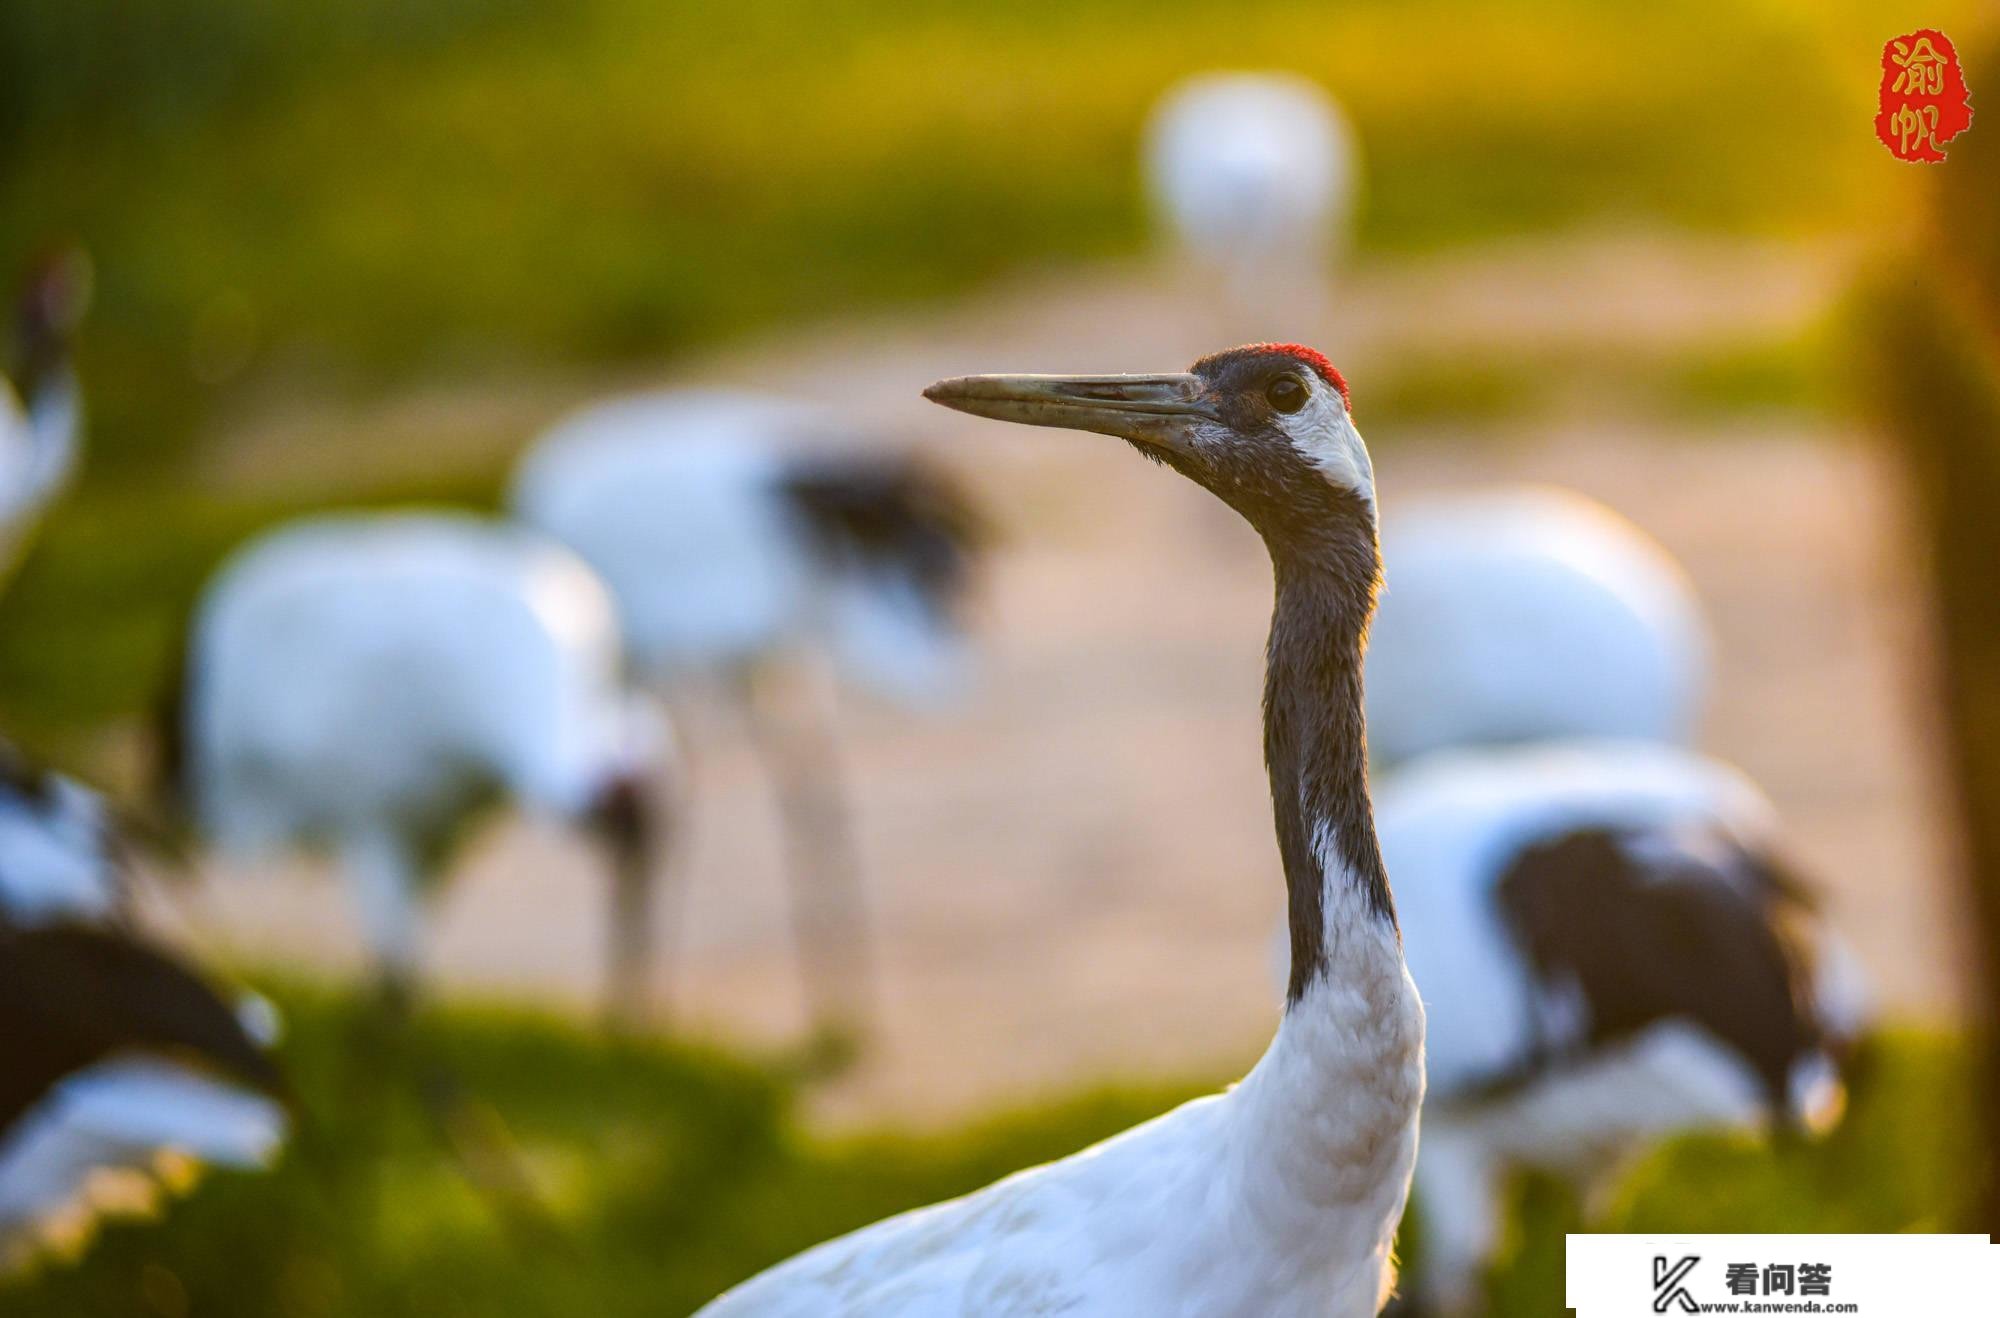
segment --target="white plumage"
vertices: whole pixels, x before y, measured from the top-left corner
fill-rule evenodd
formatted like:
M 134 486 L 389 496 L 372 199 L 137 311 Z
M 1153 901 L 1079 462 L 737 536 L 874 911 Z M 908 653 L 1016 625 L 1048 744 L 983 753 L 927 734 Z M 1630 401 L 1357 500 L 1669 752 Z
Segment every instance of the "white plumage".
M 558 423 L 520 462 L 511 500 L 519 518 L 570 545 L 603 576 L 617 601 L 632 669 L 664 693 L 691 679 L 720 680 L 740 706 L 776 787 L 808 991 L 825 1023 L 864 1013 L 868 990 L 860 873 L 833 731 L 832 694 L 818 678 L 824 666 L 869 690 L 909 704 L 936 705 L 961 689 L 967 665 L 961 606 L 977 541 L 977 517 L 951 481 L 910 457 L 873 451 L 859 435 L 800 405 L 760 395 L 696 390 L 666 390 L 598 403 Z
M 208 586 L 193 622 L 185 693 L 183 786 L 203 828 L 223 848 L 250 852 L 281 845 L 321 842 L 337 849 L 356 891 L 367 937 L 385 973 L 406 980 L 418 958 L 417 896 L 446 860 L 455 835 L 479 806 L 496 796 L 568 821 L 601 823 L 611 802 L 632 807 L 634 784 L 668 752 L 664 726 L 622 686 L 619 635 L 610 599 L 594 574 L 570 552 L 530 531 L 454 514 L 407 513 L 322 517 L 280 528 L 238 552 Z
M 1479 1271 L 1497 1242 L 1502 1181 L 1511 1169 L 1529 1167 L 1575 1175 L 1591 1186 L 1643 1141 L 1703 1127 L 1753 1126 L 1773 1118 L 1821 1128 L 1840 1111 L 1839 1053 L 1866 1025 L 1868 1002 L 1847 953 L 1804 904 L 1763 888 L 1753 871 L 1774 855 L 1776 826 L 1773 807 L 1738 771 L 1686 750 L 1637 742 L 1581 741 L 1435 752 L 1383 777 L 1376 793 L 1383 858 L 1396 882 L 1407 960 L 1426 1002 L 1429 1082 L 1416 1184 L 1426 1226 L 1426 1262 L 1416 1290 L 1446 1313 L 1475 1311 Z M 1649 942 L 1634 957 L 1633 980 L 1664 992 L 1669 1002 L 1594 1002 L 1591 981 L 1533 964 L 1515 899 L 1503 899 L 1501 884 L 1530 850 L 1582 834 L 1619 837 L 1630 880 L 1664 895 L 1680 884 L 1701 907 L 1702 930 L 1780 925 L 1809 955 L 1799 999 L 1777 1000 L 1757 982 L 1754 959 L 1730 960 L 1743 945 L 1711 938 L 1684 949 Z M 1690 985 L 1740 983 L 1727 1012 L 1776 1019 L 1744 1022 L 1736 1044 L 1717 1035 L 1695 996 L 1678 1015 L 1669 1000 Z M 1560 892 L 1574 926 L 1559 911 L 1543 945 L 1619 939 L 1626 931 L 1595 928 L 1573 888 Z M 1652 1023 L 1596 1038 L 1611 1012 Z M 1741 903 L 1722 902 L 1717 877 L 1744 885 Z M 1595 871 L 1579 870 L 1572 883 L 1595 883 Z
M 1222 276 L 1235 303 L 1246 309 L 1319 280 L 1329 255 L 1344 243 L 1356 204 L 1358 166 L 1353 134 L 1330 95 L 1304 77 L 1282 73 L 1214 73 L 1192 78 L 1172 89 L 1154 111 L 1146 133 L 1145 160 L 1148 185 L 1162 226 L 1194 264 Z
M 102 797 L 69 777 L 34 768 L 0 742 L 0 913 L 17 924 L 32 925 L 61 920 L 106 921 L 121 909 L 124 899 L 123 874 L 114 849 L 112 824 Z
M 198 1164 L 240 1171 L 263 1170 L 275 1160 L 287 1136 L 290 1121 L 282 1105 L 272 1098 L 161 1058 L 129 1055 L 98 1063 L 64 1079 L 32 1110 L 0 1134 L 0 1266 L 23 1261 L 37 1249 L 71 1250 L 94 1223 L 106 1217 L 154 1211 L 162 1192 L 184 1189 Z
M 0 574 L 9 569 L 32 525 L 66 485 L 76 467 L 81 435 L 81 395 L 70 357 L 70 340 L 88 302 L 91 271 L 86 257 L 72 250 L 42 262 L 31 270 L 22 291 L 17 319 L 17 378 L 13 383 L 0 378 Z
M 1242 1082 L 1225 1094 L 1194 1101 L 1076 1155 L 1019 1173 L 965 1198 L 904 1214 L 807 1252 L 729 1293 L 701 1312 L 708 1318 L 942 1318 L 946 1315 L 1016 1318 L 1045 1315 L 1185 1315 L 1189 1318 L 1356 1318 L 1378 1312 L 1394 1273 L 1389 1254 L 1417 1138 L 1408 1110 L 1421 1095 L 1421 1014 L 1390 937 L 1353 951 L 1354 982 L 1322 988 L 1288 1014 L 1267 1054 Z
M 1706 690 L 1710 642 L 1699 605 L 1683 573 L 1655 543 L 1609 510 L 1569 491 L 1521 486 L 1439 497 L 1394 508 L 1384 519 L 1385 585 L 1371 633 L 1367 669 L 1370 750 L 1379 763 L 1390 764 L 1442 747 L 1570 737 L 1628 738 L 1686 744 L 1694 735 Z
M 658 682 L 699 674 L 725 674 L 800 648 L 820 648 L 836 659 L 845 675 L 886 695 L 922 702 L 948 695 L 961 681 L 965 645 L 951 606 L 955 582 L 928 583 L 906 557 L 891 551 L 872 556 L 829 540 L 800 496 L 799 480 L 889 470 L 889 460 L 859 450 L 832 422 L 801 405 L 766 396 L 701 390 L 666 390 L 598 403 L 558 423 L 523 457 L 511 498 L 517 516 L 571 546 L 597 570 L 614 592 L 635 670 Z
M 5 380 L 0 380 L 0 564 L 13 558 L 29 526 L 65 486 L 76 464 L 81 408 L 74 382 L 66 379 L 47 384 L 25 403 Z
M 0 1081 L 0 1267 L 19 1264 L 43 1248 L 74 1249 L 103 1215 L 152 1209 L 161 1193 L 186 1187 L 197 1163 L 249 1170 L 269 1164 L 286 1137 L 289 1116 L 270 1091 L 277 1081 L 250 1021 L 270 1011 L 261 999 L 227 1002 L 174 957 L 137 941 L 124 927 L 120 845 L 104 801 L 72 779 L 32 769 L 8 751 L 0 778 L 0 1036 L 7 1038 L 8 1066 Z

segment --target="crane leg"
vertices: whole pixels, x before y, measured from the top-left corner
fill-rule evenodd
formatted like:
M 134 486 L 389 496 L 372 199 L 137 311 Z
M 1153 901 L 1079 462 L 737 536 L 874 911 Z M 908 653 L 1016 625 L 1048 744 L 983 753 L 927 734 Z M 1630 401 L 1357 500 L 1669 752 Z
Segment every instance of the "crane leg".
M 1485 1273 L 1498 1242 L 1500 1204 L 1497 1168 L 1474 1123 L 1431 1118 L 1428 1112 L 1414 1183 L 1423 1225 L 1423 1253 L 1418 1274 L 1404 1279 L 1407 1308 L 1390 1312 L 1441 1318 L 1465 1318 L 1485 1312 Z
M 606 1026 L 612 1034 L 631 1034 L 644 1025 L 660 999 L 659 977 L 664 960 L 661 944 L 668 941 L 676 913 L 668 911 L 663 922 L 661 906 L 679 894 L 673 871 L 690 770 L 685 749 L 674 740 L 649 774 L 628 776 L 615 785 L 615 795 L 599 806 L 598 832 L 608 853 L 610 886 L 607 902 L 605 1012 Z M 667 720 L 668 728 L 681 725 L 679 720 Z
M 655 961 L 652 936 L 657 888 L 654 876 L 639 865 L 615 864 L 610 895 L 608 939 L 609 959 L 606 1011 L 607 1027 L 616 1034 L 636 1032 L 646 1018 Z
M 417 983 L 416 971 L 424 920 L 421 872 L 408 847 L 399 839 L 381 832 L 354 837 L 341 851 L 358 902 L 363 930 L 374 954 L 381 1012 L 363 1026 L 355 1076 L 373 1103 L 381 1100 L 381 1070 L 413 1072 L 421 1108 L 477 1193 L 510 1228 L 544 1233 L 551 1220 L 502 1121 L 489 1108 L 470 1100 L 453 1072 L 441 1061 L 424 1058 L 412 1013 Z
M 378 992 L 386 1014 L 393 1020 L 406 1019 L 414 997 L 423 923 L 417 868 L 405 844 L 385 834 L 368 833 L 347 841 L 340 854 L 356 900 L 362 933 L 373 958 Z
M 822 691 L 799 692 L 794 683 L 774 691 L 769 669 L 746 677 L 745 697 L 755 743 L 773 784 L 780 817 L 794 929 L 802 973 L 820 1041 L 832 1045 L 865 1028 L 873 993 L 871 942 L 865 895 L 827 694 Z

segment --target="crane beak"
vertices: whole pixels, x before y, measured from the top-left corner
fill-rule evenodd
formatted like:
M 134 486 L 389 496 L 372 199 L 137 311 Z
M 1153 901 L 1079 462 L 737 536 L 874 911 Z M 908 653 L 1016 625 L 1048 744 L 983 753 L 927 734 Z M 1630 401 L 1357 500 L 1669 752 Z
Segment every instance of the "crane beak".
M 1092 431 L 1171 451 L 1187 450 L 1195 421 L 1219 419 L 1202 379 L 1188 372 L 1152 375 L 1075 376 L 1024 374 L 973 375 L 942 380 L 925 389 L 924 396 L 935 403 L 973 415 L 1032 425 Z

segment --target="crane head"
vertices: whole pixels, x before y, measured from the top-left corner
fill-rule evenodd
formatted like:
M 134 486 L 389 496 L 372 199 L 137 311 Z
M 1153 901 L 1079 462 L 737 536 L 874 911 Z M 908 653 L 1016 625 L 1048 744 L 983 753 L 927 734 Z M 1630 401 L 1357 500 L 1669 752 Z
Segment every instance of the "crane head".
M 1352 422 L 1348 383 L 1322 354 L 1297 344 L 1253 344 L 1204 357 L 1184 373 L 1098 376 L 977 375 L 939 381 L 924 392 L 930 400 L 970 414 L 1035 425 L 1086 430 L 1117 436 L 1214 493 L 1252 524 L 1276 553 L 1344 551 L 1362 536 L 1372 557 L 1375 534 L 1374 478 L 1367 450 Z

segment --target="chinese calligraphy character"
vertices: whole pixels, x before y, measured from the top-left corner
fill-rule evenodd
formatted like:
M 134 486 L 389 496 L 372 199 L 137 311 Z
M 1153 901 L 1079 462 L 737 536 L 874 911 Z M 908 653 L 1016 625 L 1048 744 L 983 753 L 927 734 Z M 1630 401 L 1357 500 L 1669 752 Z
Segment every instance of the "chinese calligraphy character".
M 1935 149 L 1933 145 L 1940 112 L 1936 105 L 1917 107 L 1906 104 L 1897 110 L 1892 120 L 1892 125 L 1899 138 L 1898 154 L 1910 159 L 1916 151 Z
M 1891 40 L 1883 48 L 1878 114 L 1875 121 L 1878 138 L 1899 160 L 1937 163 L 1945 160 L 1944 144 L 1969 127 L 1972 115 L 1967 85 L 1952 42 L 1935 29 L 1922 29 Z
M 1731 1295 L 1758 1295 L 1758 1270 L 1755 1264 L 1743 1263 L 1726 1265 L 1726 1280 Z
M 1807 1263 L 1799 1266 L 1799 1293 L 1804 1296 L 1830 1296 L 1831 1265 L 1820 1263 Z
M 1763 1274 L 1764 1291 L 1766 1295 L 1791 1295 L 1795 1293 L 1795 1268 L 1791 1265 L 1775 1265 L 1767 1265 Z
M 1929 37 L 1919 37 L 1913 42 L 1907 39 L 1893 40 L 1891 60 L 1902 71 L 1897 77 L 1892 90 L 1911 95 L 1937 96 L 1943 94 L 1945 60 L 1937 54 Z

